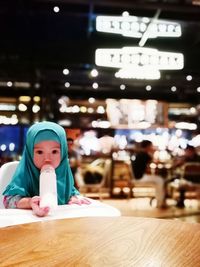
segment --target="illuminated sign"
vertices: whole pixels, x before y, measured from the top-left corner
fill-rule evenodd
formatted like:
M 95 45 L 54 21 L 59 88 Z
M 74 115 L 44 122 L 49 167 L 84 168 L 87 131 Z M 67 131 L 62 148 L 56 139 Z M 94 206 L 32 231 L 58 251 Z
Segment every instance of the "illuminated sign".
M 180 53 L 164 52 L 154 49 L 138 47 L 124 47 L 121 49 L 97 49 L 95 55 L 95 61 L 96 65 L 100 66 L 118 68 L 120 69 L 115 76 L 121 78 L 133 78 L 144 79 L 145 77 L 148 79 L 160 79 L 160 74 L 159 70 L 165 70 L 163 69 L 173 70 L 182 69 L 184 65 L 184 59 L 183 54 Z
M 96 65 L 101 66 L 105 66 L 109 67 L 120 68 L 136 66 L 146 66 L 153 67 L 157 69 L 182 69 L 184 60 L 183 59 L 183 54 L 179 53 L 165 52 L 158 51 L 157 49 L 144 48 L 136 47 L 124 47 L 121 49 L 96 49 L 95 60 Z
M 123 68 L 116 72 L 115 75 L 116 78 L 134 79 L 144 79 L 153 80 L 160 79 L 161 76 L 160 71 L 154 68 L 148 67 L 131 67 L 129 68 Z
M 96 30 L 100 32 L 106 32 L 116 34 L 120 34 L 124 36 L 130 37 L 141 38 L 147 29 L 148 29 L 148 38 L 167 37 L 180 37 L 182 33 L 181 32 L 181 27 L 179 23 L 162 20 L 157 20 L 157 19 L 152 21 L 149 18 L 145 17 L 128 16 L 126 12 L 126 15 L 120 16 L 97 16 L 96 19 Z M 150 24 L 150 28 L 148 28 L 149 26 Z

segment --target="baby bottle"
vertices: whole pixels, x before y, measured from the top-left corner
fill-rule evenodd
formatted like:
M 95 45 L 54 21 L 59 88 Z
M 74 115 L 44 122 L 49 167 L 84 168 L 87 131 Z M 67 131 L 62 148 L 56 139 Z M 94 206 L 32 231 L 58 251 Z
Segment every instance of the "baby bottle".
M 57 201 L 57 185 L 55 169 L 50 165 L 49 164 L 45 164 L 41 169 L 40 174 L 40 188 L 39 186 L 40 194 L 40 207 L 48 207 L 50 208 L 50 212 L 56 208 L 58 204 Z

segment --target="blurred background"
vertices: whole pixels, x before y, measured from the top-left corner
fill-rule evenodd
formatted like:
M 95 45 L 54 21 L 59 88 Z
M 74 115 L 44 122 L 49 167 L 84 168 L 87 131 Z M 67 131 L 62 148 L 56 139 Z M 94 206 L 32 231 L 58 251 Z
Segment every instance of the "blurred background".
M 116 146 L 124 146 L 136 139 L 141 140 L 145 135 L 160 136 L 154 140 L 164 147 L 169 146 L 170 151 L 179 145 L 184 148 L 189 141 L 197 147 L 199 143 L 199 119 L 200 79 L 199 75 L 200 63 L 198 59 L 200 55 L 200 7 L 198 1 L 187 0 L 183 1 L 127 1 L 71 1 L 67 0 L 57 1 L 40 0 L 24 1 L 1 1 L 0 6 L 0 37 L 0 136 L 1 154 L 6 154 L 20 153 L 23 146 L 24 135 L 28 126 L 34 122 L 42 120 L 52 120 L 60 123 L 66 128 L 78 129 L 77 133 L 78 137 L 91 129 L 97 138 L 107 134 L 115 136 Z M 95 53 L 97 49 L 120 49 L 124 47 L 138 47 L 144 33 L 155 19 L 179 24 L 179 37 L 172 37 L 164 36 L 153 38 L 146 36 L 146 41 L 142 48 L 152 48 L 160 51 L 182 53 L 184 58 L 184 65 L 182 69 L 174 70 L 169 69 L 161 70 L 161 79 L 137 79 L 115 78 L 117 68 L 100 66 L 95 65 Z M 126 11 L 130 18 L 135 18 L 135 24 L 130 26 L 141 34 L 138 38 L 114 33 L 96 31 L 97 16 L 111 16 L 125 18 L 129 17 L 123 15 Z M 166 29 L 161 23 L 161 32 Z M 121 23 L 123 29 L 127 28 Z M 146 22 L 140 22 L 139 18 Z
M 84 169 L 86 165 L 100 158 L 125 161 L 138 149 L 138 145 L 143 140 L 151 140 L 156 149 L 151 167 L 151 173 L 159 172 L 165 177 L 172 176 L 171 167 L 175 158 L 184 156 L 187 145 L 194 146 L 198 154 L 200 153 L 200 104 L 200 0 L 125 0 L 121 1 L 111 0 L 102 1 L 60 0 L 21 0 L 15 1 L 1 0 L 0 5 L 0 164 L 15 159 L 20 159 L 27 130 L 32 123 L 45 120 L 55 121 L 64 127 L 68 137 L 73 139 L 74 148 L 79 155 L 79 167 Z M 124 179 L 124 173 L 115 175 Z

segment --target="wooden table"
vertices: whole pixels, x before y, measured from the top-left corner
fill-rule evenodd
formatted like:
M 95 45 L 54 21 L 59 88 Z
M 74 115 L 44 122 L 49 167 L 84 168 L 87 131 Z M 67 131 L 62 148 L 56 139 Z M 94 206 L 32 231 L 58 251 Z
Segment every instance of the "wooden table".
M 38 222 L 2 228 L 0 230 L 0 267 L 11 266 L 23 267 L 38 266 L 74 266 L 87 267 L 85 266 L 98 267 L 161 267 L 200 267 L 200 225 L 186 223 L 174 220 L 167 220 L 147 218 L 121 217 L 91 217 L 89 218 L 77 218 Z

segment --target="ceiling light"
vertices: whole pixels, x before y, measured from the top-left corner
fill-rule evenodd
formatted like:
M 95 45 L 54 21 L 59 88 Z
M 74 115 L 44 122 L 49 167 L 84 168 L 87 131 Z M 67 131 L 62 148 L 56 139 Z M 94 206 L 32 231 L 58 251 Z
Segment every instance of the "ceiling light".
M 95 98 L 91 97 L 88 99 L 88 102 L 92 104 L 93 103 L 95 102 Z
M 171 89 L 172 92 L 175 92 L 177 90 L 176 86 L 172 86 Z
M 58 13 L 60 10 L 61 9 L 57 6 L 56 5 L 53 9 L 55 13 Z
M 91 74 L 92 77 L 97 77 L 98 75 L 98 71 L 95 69 L 93 69 L 90 74 Z
M 68 75 L 69 73 L 69 71 L 66 67 L 64 70 L 63 68 L 63 73 L 64 75 Z
M 68 82 L 66 82 L 65 85 L 66 88 L 69 88 L 70 87 L 70 83 Z
M 149 91 L 153 88 L 149 85 L 147 85 L 146 88 L 147 91 Z
M 187 81 L 191 81 L 192 80 L 192 76 L 191 75 L 187 75 L 186 77 Z
M 8 81 L 7 84 L 8 87 L 12 87 L 13 83 L 10 81 Z
M 92 84 L 92 86 L 94 89 L 98 89 L 98 82 L 97 84 L 96 82 Z
M 123 84 L 121 84 L 120 87 L 121 90 L 125 90 L 126 86 Z

